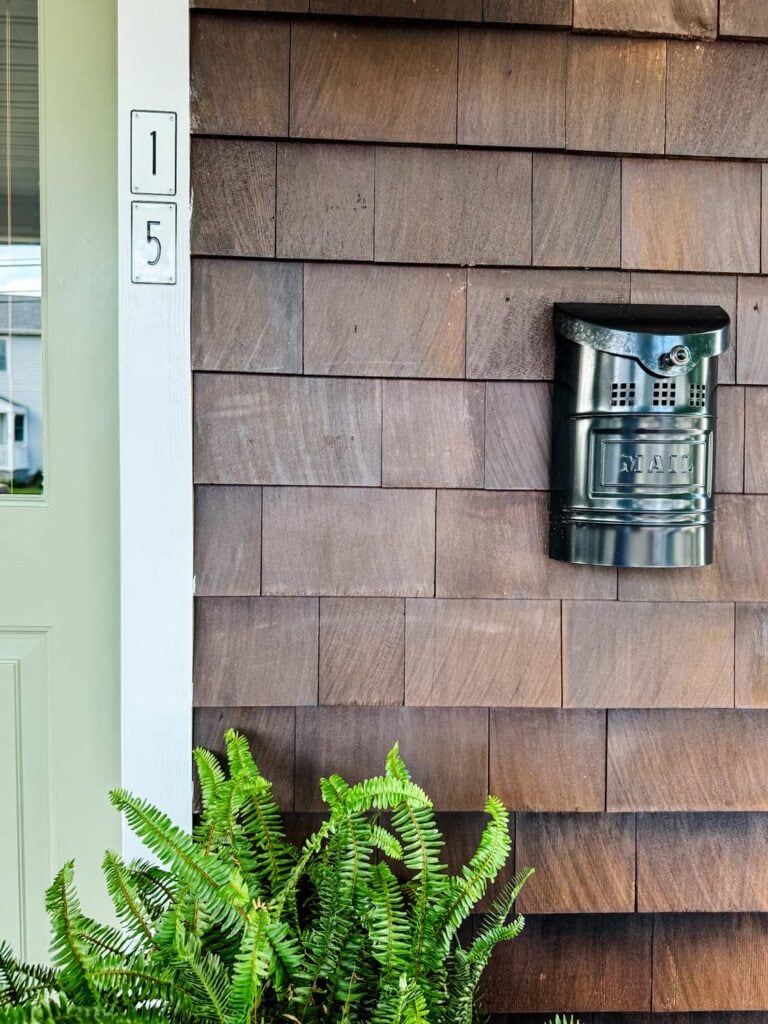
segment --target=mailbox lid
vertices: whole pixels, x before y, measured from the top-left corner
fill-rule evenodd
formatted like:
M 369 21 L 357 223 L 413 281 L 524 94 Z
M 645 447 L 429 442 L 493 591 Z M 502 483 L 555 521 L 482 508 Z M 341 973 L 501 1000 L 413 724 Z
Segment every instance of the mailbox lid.
M 556 332 L 571 341 L 601 351 L 638 360 L 651 373 L 670 377 L 689 373 L 703 359 L 719 355 L 728 349 L 730 317 L 720 306 L 676 306 L 641 304 L 555 303 L 553 315 Z M 683 345 L 689 354 L 685 364 L 677 365 L 670 359 L 670 353 Z

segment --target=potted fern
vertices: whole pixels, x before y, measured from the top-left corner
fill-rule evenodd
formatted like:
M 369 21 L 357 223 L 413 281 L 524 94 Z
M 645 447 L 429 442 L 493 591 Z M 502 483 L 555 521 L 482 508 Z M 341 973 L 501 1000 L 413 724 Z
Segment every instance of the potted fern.
M 523 917 L 512 915 L 515 899 L 531 872 L 526 869 L 503 888 L 485 922 L 467 946 L 460 941 L 458 931 L 510 855 L 507 810 L 491 796 L 484 807 L 489 818 L 475 854 L 456 876 L 450 876 L 441 859 L 442 840 L 428 795 L 412 781 L 396 745 L 387 757 L 384 774 L 351 786 L 337 775 L 320 781 L 329 816 L 301 847 L 288 842 L 271 786 L 254 763 L 244 736 L 226 733 L 227 772 L 208 750 L 194 751 L 204 810 L 192 836 L 184 832 L 153 806 L 121 790 L 111 793 L 112 802 L 162 865 L 126 862 L 110 851 L 102 864 L 120 927 L 96 922 L 82 913 L 75 890 L 72 863 L 63 866 L 46 895 L 52 930 L 52 968 L 20 964 L 6 947 L 0 947 L 0 1010 L 8 1022 L 162 1021 L 183 1024 L 315 1024 L 472 1024 L 476 1019 L 476 994 L 480 977 L 496 944 L 515 938 L 523 928 Z M 398 878 L 389 863 L 400 862 L 407 877 Z

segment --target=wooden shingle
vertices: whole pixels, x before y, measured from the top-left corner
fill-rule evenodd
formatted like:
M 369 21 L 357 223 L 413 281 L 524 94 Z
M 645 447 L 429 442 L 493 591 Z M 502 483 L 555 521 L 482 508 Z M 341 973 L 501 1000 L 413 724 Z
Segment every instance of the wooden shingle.
M 575 1011 L 641 1011 L 651 1008 L 652 919 L 649 915 L 627 914 L 570 916 L 548 915 L 528 918 L 522 935 L 513 942 L 499 947 L 483 979 L 486 996 L 484 1006 L 487 1011 L 546 1011 L 552 1014 L 566 1005 Z
M 480 28 L 464 28 L 459 33 L 459 76 L 458 143 L 464 145 L 546 148 L 562 148 L 565 144 L 566 57 L 567 36 L 560 32 L 527 32 Z
M 768 712 L 760 710 L 720 709 L 675 710 L 608 711 L 608 730 L 607 808 L 612 811 L 673 811 L 768 810 L 768 792 L 764 783 L 768 766 Z
M 381 392 L 379 382 L 343 379 L 262 376 L 239 374 L 196 374 L 194 392 L 195 430 L 195 480 L 200 483 L 350 485 L 378 486 L 381 481 Z
M 347 488 L 283 488 L 264 488 L 263 516 L 262 593 L 267 594 L 319 594 L 331 596 L 432 596 L 434 592 L 435 498 L 433 491 Z
M 669 42 L 666 118 L 667 127 L 666 146 L 669 154 L 755 158 L 768 157 L 768 114 L 764 100 L 768 87 L 768 50 L 760 44 L 719 42 L 712 46 L 693 45 L 688 43 Z
M 760 257 L 759 224 L 760 196 L 760 168 L 757 164 L 682 160 L 640 160 L 629 158 L 623 161 L 622 190 L 622 266 L 636 269 L 735 273 L 758 273 Z
M 288 706 L 317 703 L 318 603 L 316 598 L 261 598 L 209 597 L 197 599 L 195 606 L 194 699 L 195 706 Z
M 740 707 L 751 707 L 768 708 L 768 604 L 756 603 L 736 604 L 735 631 L 735 674 L 736 678 L 735 691 L 735 704 Z
M 642 4 L 634 0 L 573 0 L 573 29 L 594 32 L 614 32 L 622 34 L 641 34 L 712 39 L 717 35 L 718 0 L 643 0 Z
M 768 858 L 768 815 L 756 813 L 658 814 L 638 814 L 637 843 L 637 896 L 639 912 L 739 912 L 768 910 L 768 874 L 765 869 Z
M 640 602 L 568 601 L 563 605 L 563 704 L 567 707 L 728 707 L 733 705 L 734 670 L 733 605 L 724 603 L 686 604 Z
M 277 150 L 277 203 L 276 256 L 284 258 L 355 260 L 369 260 L 373 258 L 374 152 L 371 147 L 327 144 L 279 143 Z
M 768 384 L 768 277 L 739 277 L 738 282 L 738 313 L 739 337 L 738 382 L 746 384 Z
M 746 389 L 742 387 L 720 386 L 717 390 L 717 432 L 715 486 L 718 492 L 739 493 L 744 492 L 745 396 Z
M 275 217 L 276 143 L 270 142 L 209 138 L 193 138 L 191 148 L 191 185 L 193 201 L 191 225 L 191 251 L 195 254 L 228 256 L 274 257 L 275 252 Z
M 689 1010 L 729 1010 L 735 1007 L 744 1010 L 763 1010 L 768 1003 L 768 974 L 765 970 L 765 962 L 768 955 L 768 914 L 696 914 L 692 915 L 661 915 L 655 919 L 653 967 L 653 1009 L 658 1012 Z M 729 1013 L 727 1020 L 733 1022 L 733 1016 Z
M 191 18 L 191 102 L 190 117 L 192 131 L 205 134 L 251 136 L 288 135 L 290 24 L 286 19 L 232 17 L 216 13 L 198 13 Z
M 525 864 L 535 866 L 536 873 L 527 883 L 517 903 L 517 910 L 525 914 L 572 913 L 632 913 L 635 909 L 635 816 L 631 814 L 562 814 L 517 813 L 515 865 L 519 871 Z
M 768 39 L 768 8 L 763 0 L 720 0 L 720 35 L 724 37 Z
M 531 264 L 531 154 L 503 151 L 376 147 L 376 167 L 375 256 L 382 261 L 428 263 Z
M 529 490 L 546 490 L 549 486 L 549 472 L 552 408 L 551 386 L 542 382 L 489 382 L 486 386 L 485 488 L 490 489 Z
M 324 810 L 318 786 L 319 778 L 338 772 L 350 784 L 383 772 L 386 755 L 396 741 L 414 781 L 426 790 L 439 810 L 480 811 L 486 799 L 488 782 L 488 713 L 486 709 L 472 708 L 455 709 L 318 707 L 297 709 L 296 750 L 296 809 L 303 811 Z
M 469 21 L 480 20 L 483 0 L 310 0 L 310 8 L 312 14 L 419 19 L 432 19 Z
M 485 389 L 483 384 L 455 381 L 384 381 L 383 387 L 382 442 L 382 482 L 385 487 L 482 487 L 484 475 L 484 456 Z
M 561 811 L 598 812 L 605 810 L 606 717 L 604 711 L 563 709 L 497 709 L 491 711 L 490 734 L 490 791 L 513 810 L 546 812 Z
M 468 277 L 467 377 L 546 380 L 552 378 L 554 370 L 554 340 L 552 326 L 552 302 L 629 302 L 630 275 L 610 271 L 552 270 L 502 270 L 483 268 L 469 270 Z
M 568 149 L 607 152 L 663 153 L 665 136 L 665 103 L 666 43 L 662 41 L 572 36 L 569 40 L 566 131 Z
M 438 26 L 425 28 L 402 25 L 311 20 L 293 23 L 291 38 L 291 136 L 305 138 L 400 142 L 451 143 L 456 141 L 457 67 L 457 30 Z
M 254 596 L 260 594 L 261 550 L 261 491 L 260 487 L 196 486 L 195 491 L 195 539 L 194 544 L 195 594 L 199 596 L 211 595 Z
M 533 240 L 532 261 L 535 266 L 580 267 L 619 267 L 621 259 L 621 160 L 608 158 L 536 153 L 533 158 Z
M 548 555 L 548 510 L 546 494 L 537 492 L 439 491 L 437 498 L 437 597 L 472 598 L 482 597 L 544 599 L 548 598 L 611 599 L 615 597 L 616 577 L 614 569 L 577 566 L 551 560 Z
M 559 707 L 561 703 L 560 656 L 560 609 L 557 601 L 441 600 L 409 599 L 406 603 L 406 650 L 405 703 L 410 706 L 426 705 Z
M 295 263 L 232 259 L 197 259 L 192 261 L 192 369 L 249 372 L 298 373 L 302 367 L 302 265 Z
M 464 348 L 466 313 L 466 270 L 447 267 L 409 267 L 311 263 L 304 267 L 304 369 L 306 373 L 396 377 L 461 377 L 464 373 Z
M 403 599 L 390 598 L 321 598 L 320 606 L 319 703 L 324 704 L 401 705 L 404 701 L 405 611 Z
M 746 455 L 745 462 L 745 491 L 749 493 L 768 494 L 768 454 L 764 441 L 768 427 L 768 387 L 751 387 L 746 389 L 745 426 Z

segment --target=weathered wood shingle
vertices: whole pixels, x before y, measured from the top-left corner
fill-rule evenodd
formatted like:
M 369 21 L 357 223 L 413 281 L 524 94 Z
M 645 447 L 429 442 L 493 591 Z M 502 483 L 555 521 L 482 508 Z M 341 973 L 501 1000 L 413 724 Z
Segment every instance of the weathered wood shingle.
M 573 0 L 573 27 L 577 30 L 631 34 L 667 35 L 708 39 L 714 38 L 717 32 L 718 0 L 643 0 L 642 4 L 634 0 Z
M 489 489 L 518 490 L 546 490 L 549 486 L 549 467 L 551 436 L 551 417 L 552 403 L 551 386 L 542 382 L 493 382 L 486 385 L 485 487 Z
M 404 600 L 391 598 L 328 598 L 320 599 L 319 698 L 320 704 L 400 705 L 404 703 L 405 613 Z
M 736 604 L 735 623 L 735 704 L 741 707 L 768 707 L 768 604 L 758 603 Z
M 196 486 L 195 491 L 195 592 L 197 596 L 211 595 L 254 596 L 260 594 L 261 550 L 261 491 L 260 487 Z

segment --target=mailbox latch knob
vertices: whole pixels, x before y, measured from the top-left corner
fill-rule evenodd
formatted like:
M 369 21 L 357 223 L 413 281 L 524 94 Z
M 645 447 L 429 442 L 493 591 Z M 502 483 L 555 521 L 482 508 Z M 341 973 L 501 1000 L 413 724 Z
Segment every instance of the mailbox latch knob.
M 671 365 L 678 366 L 685 366 L 690 362 L 691 356 L 690 350 L 686 345 L 675 345 L 665 357 L 666 361 Z

